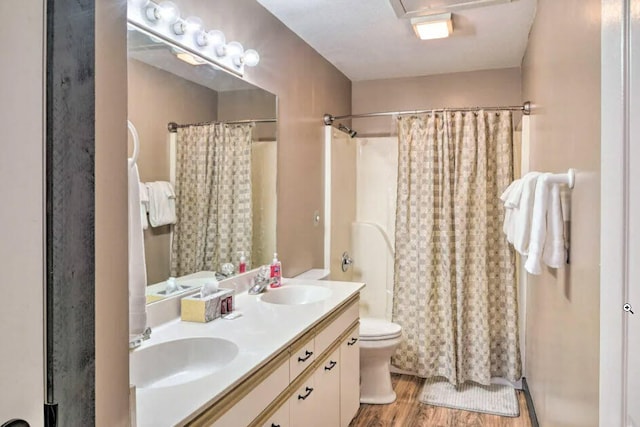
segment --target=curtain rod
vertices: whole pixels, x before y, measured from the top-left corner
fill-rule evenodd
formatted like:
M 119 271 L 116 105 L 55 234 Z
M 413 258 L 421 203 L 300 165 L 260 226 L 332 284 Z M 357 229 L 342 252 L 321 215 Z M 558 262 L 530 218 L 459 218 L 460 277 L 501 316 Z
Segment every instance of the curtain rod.
M 531 105 L 530 101 L 526 101 L 523 105 L 515 106 L 491 107 L 475 107 L 453 108 L 446 108 L 404 111 L 386 112 L 380 112 L 359 114 L 338 116 L 333 116 L 329 114 L 325 114 L 323 117 L 324 124 L 328 126 L 333 124 L 333 121 L 338 119 L 361 118 L 375 117 L 412 114 L 420 114 L 434 112 L 459 111 L 466 111 L 489 110 L 487 111 L 504 110 L 521 111 L 525 115 L 530 115 L 531 109 Z
M 232 124 L 237 124 L 260 123 L 273 123 L 277 122 L 277 119 L 256 119 L 248 120 L 226 121 L 215 121 L 203 122 L 191 124 L 178 124 L 174 122 L 168 122 L 168 130 L 173 133 L 177 132 L 177 129 L 186 127 L 191 126 L 205 125 L 217 123 Z

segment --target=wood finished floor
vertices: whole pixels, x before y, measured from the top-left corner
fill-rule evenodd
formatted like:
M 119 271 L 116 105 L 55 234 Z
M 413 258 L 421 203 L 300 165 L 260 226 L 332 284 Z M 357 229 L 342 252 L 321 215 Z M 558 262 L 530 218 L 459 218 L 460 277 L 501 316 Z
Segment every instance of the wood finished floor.
M 520 414 L 519 418 L 504 417 L 460 410 L 455 410 L 423 404 L 419 400 L 419 394 L 425 379 L 412 376 L 392 374 L 392 380 L 398 399 L 391 405 L 371 405 L 361 404 L 359 411 L 349 427 L 452 427 L 468 426 L 473 427 L 531 427 L 530 420 L 523 391 L 518 391 L 518 397 L 520 408 Z

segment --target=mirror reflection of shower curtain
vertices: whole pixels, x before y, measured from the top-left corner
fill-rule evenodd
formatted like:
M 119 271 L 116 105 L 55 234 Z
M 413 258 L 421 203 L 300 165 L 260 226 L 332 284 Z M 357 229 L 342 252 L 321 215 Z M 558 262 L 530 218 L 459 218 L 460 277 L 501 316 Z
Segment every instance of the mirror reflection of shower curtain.
M 393 360 L 394 365 L 424 377 L 443 376 L 452 384 L 460 384 L 469 380 L 488 385 L 492 377 L 501 377 L 515 382 L 522 376 L 519 343 L 517 293 L 515 274 L 515 254 L 501 231 L 503 209 L 499 197 L 512 180 L 512 114 L 507 111 L 479 113 L 450 112 L 399 118 L 399 141 L 394 302 L 393 319 L 403 326 L 404 338 Z
M 177 136 L 175 189 L 177 222 L 174 227 L 171 255 L 171 275 L 176 277 L 203 270 L 220 271 L 220 265 L 231 261 L 236 266 L 240 251 L 246 255 L 248 267 L 251 265 L 252 229 L 251 150 L 253 124 L 230 125 L 217 123 L 179 128 Z

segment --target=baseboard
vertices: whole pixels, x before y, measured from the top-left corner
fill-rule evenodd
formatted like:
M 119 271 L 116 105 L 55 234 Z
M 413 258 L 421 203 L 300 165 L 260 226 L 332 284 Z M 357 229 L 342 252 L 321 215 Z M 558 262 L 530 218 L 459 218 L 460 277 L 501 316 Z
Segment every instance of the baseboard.
M 536 414 L 533 401 L 528 385 L 527 381 L 525 377 L 523 377 L 522 380 L 523 391 L 524 391 L 529 415 L 532 427 L 539 427 L 539 425 Z

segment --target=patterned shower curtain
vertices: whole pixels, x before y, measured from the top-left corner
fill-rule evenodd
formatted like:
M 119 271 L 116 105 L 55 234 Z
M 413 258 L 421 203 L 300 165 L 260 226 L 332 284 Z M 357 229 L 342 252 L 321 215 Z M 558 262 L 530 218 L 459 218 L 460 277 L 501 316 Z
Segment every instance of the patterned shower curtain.
M 221 264 L 231 262 L 237 266 L 239 252 L 244 251 L 249 266 L 252 246 L 252 198 L 251 175 L 251 148 L 253 124 L 231 125 L 217 123 L 204 125 L 194 125 L 178 129 L 176 153 L 176 180 L 175 185 L 177 222 L 174 228 L 171 255 L 171 275 L 175 277 L 204 270 L 220 271 Z
M 491 377 L 502 377 L 516 382 L 521 376 L 518 323 L 517 293 L 515 275 L 515 256 L 501 231 L 503 208 L 499 197 L 512 180 L 512 112 L 449 112 L 399 118 L 399 145 L 393 319 L 403 326 L 404 339 L 393 359 L 395 365 L 423 377 L 442 376 L 455 386 L 469 380 L 488 386 Z

